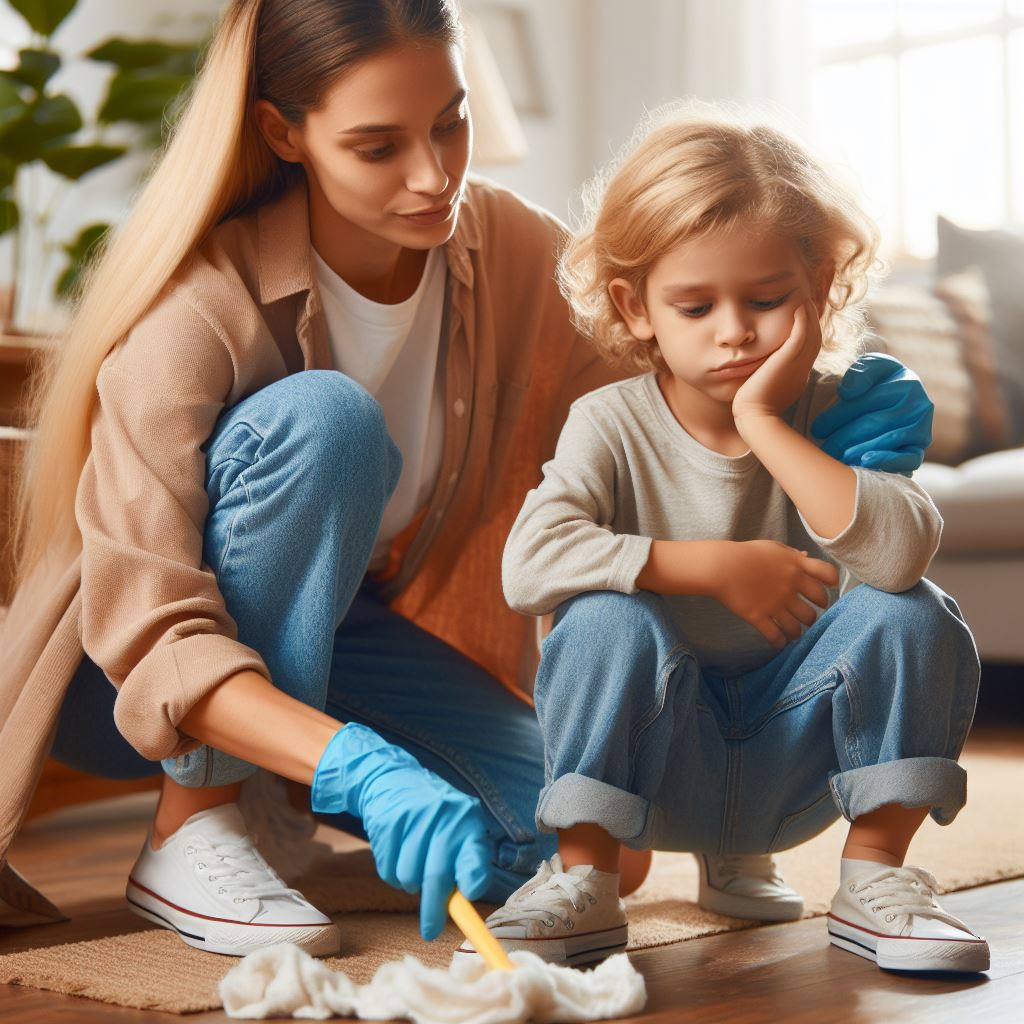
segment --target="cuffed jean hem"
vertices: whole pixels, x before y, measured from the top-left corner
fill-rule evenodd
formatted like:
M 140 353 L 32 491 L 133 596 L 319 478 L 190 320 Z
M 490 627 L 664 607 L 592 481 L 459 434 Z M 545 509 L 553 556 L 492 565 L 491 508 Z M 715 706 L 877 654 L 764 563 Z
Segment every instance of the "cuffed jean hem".
M 950 825 L 966 801 L 966 772 L 955 760 L 939 757 L 914 757 L 860 767 L 833 774 L 829 781 L 832 797 L 841 814 L 850 821 L 890 804 L 899 804 L 908 807 L 929 807 L 932 818 L 940 825 Z
M 205 745 L 175 758 L 168 758 L 160 761 L 164 772 L 175 782 L 184 787 L 192 788 L 227 785 L 243 781 L 256 772 L 257 767 Z
M 640 837 L 646 829 L 651 805 L 648 800 L 601 781 L 575 773 L 570 773 L 559 778 L 541 791 L 536 814 L 536 825 L 541 832 L 550 832 L 583 823 L 595 823 L 605 829 L 612 837 L 627 843 Z

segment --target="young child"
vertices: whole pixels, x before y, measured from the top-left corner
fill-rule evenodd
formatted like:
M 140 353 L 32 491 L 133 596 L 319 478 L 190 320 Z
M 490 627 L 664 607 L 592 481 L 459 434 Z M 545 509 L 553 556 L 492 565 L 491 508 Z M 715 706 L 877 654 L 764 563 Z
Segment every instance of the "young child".
M 935 880 L 921 868 L 902 865 L 910 840 L 929 812 L 940 825 L 951 822 L 965 801 L 965 772 L 956 762 L 972 720 L 980 671 L 975 645 L 954 601 L 922 577 L 939 543 L 941 517 L 923 490 L 908 477 L 842 464 L 811 440 L 809 423 L 835 399 L 838 375 L 856 353 L 860 323 L 856 306 L 875 263 L 877 231 L 839 184 L 786 134 L 743 117 L 692 106 L 671 111 L 643 127 L 619 166 L 590 186 L 588 222 L 562 259 L 562 283 L 580 325 L 603 356 L 645 372 L 587 395 L 574 404 L 540 486 L 529 493 L 504 549 L 503 582 L 508 603 L 523 614 L 555 613 L 535 685 L 536 709 L 545 738 L 547 779 L 536 810 L 540 828 L 558 833 L 560 853 L 487 921 L 503 945 L 578 964 L 625 948 L 628 922 L 618 891 L 619 846 L 703 853 L 702 904 L 734 915 L 777 900 L 784 918 L 800 900 L 775 875 L 769 853 L 803 843 L 841 814 L 851 822 L 828 924 L 831 943 L 893 969 L 987 970 L 989 946 L 935 902 Z

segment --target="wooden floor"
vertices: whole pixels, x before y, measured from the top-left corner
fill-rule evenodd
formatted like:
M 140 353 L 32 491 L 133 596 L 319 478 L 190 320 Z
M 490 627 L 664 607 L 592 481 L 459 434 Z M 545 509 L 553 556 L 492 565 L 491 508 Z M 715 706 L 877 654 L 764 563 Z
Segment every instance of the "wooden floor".
M 649 998 L 645 1014 L 630 1020 L 743 1024 L 770 1022 L 859 1024 L 866 1022 L 998 1024 L 1024 1021 L 1024 878 L 944 896 L 943 905 L 988 938 L 993 952 L 992 970 L 985 976 L 911 976 L 879 971 L 873 963 L 827 945 L 823 918 L 713 936 L 631 954 L 647 982 Z M 148 796 L 141 795 L 117 802 L 65 811 L 33 823 L 18 840 L 11 861 L 30 866 L 30 876 L 55 903 L 74 912 L 70 922 L 33 929 L 0 931 L 0 951 L 73 941 L 152 926 L 128 912 L 122 897 L 125 872 L 138 850 L 140 821 L 145 821 Z M 42 1024 L 62 1020 L 81 1022 L 171 1022 L 176 1016 L 152 1011 L 137 1011 L 17 986 L 0 986 L 0 1019 L 11 1024 Z M 976 730 L 970 745 L 1009 757 L 1024 756 L 1024 729 L 987 728 Z M 189 1015 L 188 1022 L 218 1022 L 230 1019 L 221 1011 Z M 1016 814 L 1021 812 L 1020 794 L 1014 794 Z M 103 828 L 97 829 L 96 814 L 102 811 Z

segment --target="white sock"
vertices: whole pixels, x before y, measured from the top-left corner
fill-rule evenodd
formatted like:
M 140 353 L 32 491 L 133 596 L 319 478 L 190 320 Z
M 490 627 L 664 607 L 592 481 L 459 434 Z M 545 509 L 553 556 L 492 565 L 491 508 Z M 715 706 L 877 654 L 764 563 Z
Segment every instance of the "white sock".
M 843 857 L 840 864 L 840 885 L 844 884 L 854 876 L 877 872 L 888 866 L 878 862 Z

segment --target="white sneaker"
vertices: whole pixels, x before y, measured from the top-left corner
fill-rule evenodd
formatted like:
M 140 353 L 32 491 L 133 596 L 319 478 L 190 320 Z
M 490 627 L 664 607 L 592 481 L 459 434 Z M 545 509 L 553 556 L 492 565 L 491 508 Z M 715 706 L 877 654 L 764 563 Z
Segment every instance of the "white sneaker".
M 340 948 L 340 931 L 332 921 L 306 901 L 300 892 L 287 886 L 255 849 L 237 804 L 229 803 L 199 812 L 188 819 L 157 851 L 152 848 L 149 834 L 129 877 L 125 895 L 135 913 L 161 926 L 176 931 L 185 943 L 206 951 L 238 956 L 282 942 L 294 943 L 313 956 L 337 953 Z
M 769 855 L 721 855 L 695 854 L 700 871 L 698 904 L 701 908 L 722 915 L 752 920 L 779 922 L 799 919 L 804 913 L 804 902 L 801 896 L 787 885 L 778 872 L 773 858 Z
M 250 835 L 260 853 L 267 862 L 285 881 L 292 883 L 301 878 L 317 859 L 334 853 L 329 844 L 312 840 L 318 824 L 311 812 L 305 813 L 293 807 L 289 800 L 283 779 L 261 768 L 242 782 L 238 803 Z
M 828 918 L 828 931 L 833 945 L 874 961 L 882 968 L 912 971 L 954 971 L 977 972 L 990 969 L 990 954 L 987 942 L 975 934 L 960 920 L 941 909 L 935 900 L 936 882 L 933 876 L 920 868 L 908 866 L 898 868 L 879 865 L 879 870 L 855 875 L 842 883 L 833 900 Z
M 588 865 L 575 866 L 564 872 L 560 857 L 557 853 L 550 862 L 544 861 L 533 878 L 509 897 L 505 905 L 487 918 L 488 928 L 507 951 L 527 950 L 549 962 L 572 965 L 595 961 L 625 950 L 628 932 L 625 907 L 618 895 L 619 875 L 599 871 Z M 465 945 L 456 952 L 458 956 L 476 955 L 471 946 Z

